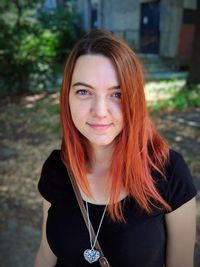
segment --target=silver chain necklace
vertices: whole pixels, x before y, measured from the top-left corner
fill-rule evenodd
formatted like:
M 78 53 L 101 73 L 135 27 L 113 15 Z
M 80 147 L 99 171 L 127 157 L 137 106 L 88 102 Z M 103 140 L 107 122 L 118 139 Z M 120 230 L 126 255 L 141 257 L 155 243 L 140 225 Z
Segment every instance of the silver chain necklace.
M 98 228 L 95 238 L 94 242 L 92 243 L 91 225 L 90 219 L 89 216 L 89 212 L 88 203 L 86 200 L 87 221 L 88 219 L 88 228 L 90 240 L 90 243 L 91 249 L 86 249 L 84 252 L 84 257 L 87 262 L 92 263 L 96 261 L 100 258 L 100 253 L 99 251 L 95 249 L 95 245 L 97 241 L 97 240 L 103 220 L 105 216 L 106 211 L 108 204 L 108 202 L 106 205 L 103 212 Z

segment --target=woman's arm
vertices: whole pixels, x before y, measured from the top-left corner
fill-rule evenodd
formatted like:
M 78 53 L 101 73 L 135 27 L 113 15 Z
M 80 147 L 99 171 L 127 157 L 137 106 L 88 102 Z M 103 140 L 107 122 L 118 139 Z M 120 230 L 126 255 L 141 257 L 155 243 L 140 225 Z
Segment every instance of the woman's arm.
M 56 257 L 51 250 L 48 244 L 46 236 L 46 224 L 48 212 L 48 210 L 51 205 L 49 202 L 44 199 L 43 202 L 43 221 L 42 234 L 41 243 L 38 251 L 36 257 L 34 267 L 54 267 L 56 264 L 57 259 Z
M 165 216 L 166 221 L 167 233 L 167 241 L 166 262 L 166 267 L 193 267 L 194 248 L 195 244 L 196 232 L 196 206 L 195 197 L 174 211 L 170 213 Z

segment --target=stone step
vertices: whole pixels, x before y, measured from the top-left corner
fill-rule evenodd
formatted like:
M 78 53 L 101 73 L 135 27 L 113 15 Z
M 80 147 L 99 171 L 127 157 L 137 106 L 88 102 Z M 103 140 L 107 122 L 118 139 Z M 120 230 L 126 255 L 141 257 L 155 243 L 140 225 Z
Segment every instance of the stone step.
M 151 54 L 137 53 L 138 57 L 141 59 L 158 59 L 161 57 L 157 54 Z
M 140 58 L 141 61 L 146 64 L 155 64 L 153 63 L 157 64 L 162 63 L 160 64 L 165 64 L 164 60 L 160 58 L 149 58 L 143 59 L 145 58 Z
M 150 74 L 159 73 L 167 72 L 171 72 L 171 69 L 167 68 L 164 66 L 160 67 L 154 66 L 150 68 L 145 66 L 144 70 L 148 73 Z
M 165 61 L 163 58 L 156 54 L 140 54 L 139 52 L 138 56 L 142 63 L 144 68 L 145 75 L 145 79 L 148 80 L 160 80 L 179 79 L 185 79 L 187 76 L 187 72 L 176 72 L 172 69 L 170 67 Z
M 145 80 L 147 81 L 156 80 L 160 81 L 158 80 L 165 80 L 180 79 L 184 79 L 186 78 L 188 73 L 186 72 L 179 72 L 170 71 L 166 72 L 161 72 L 149 73 L 145 73 Z
M 146 66 L 152 67 L 153 66 L 164 66 L 169 68 L 169 66 L 164 62 L 160 60 L 156 62 L 152 61 L 145 61 L 141 60 L 142 63 Z

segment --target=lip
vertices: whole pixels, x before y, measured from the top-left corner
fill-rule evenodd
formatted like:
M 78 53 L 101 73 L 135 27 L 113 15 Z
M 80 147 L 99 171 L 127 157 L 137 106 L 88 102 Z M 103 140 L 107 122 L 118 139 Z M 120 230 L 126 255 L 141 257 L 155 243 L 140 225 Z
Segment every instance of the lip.
M 99 124 L 87 123 L 90 127 L 96 130 L 107 130 L 112 124 L 113 123 L 105 124 Z

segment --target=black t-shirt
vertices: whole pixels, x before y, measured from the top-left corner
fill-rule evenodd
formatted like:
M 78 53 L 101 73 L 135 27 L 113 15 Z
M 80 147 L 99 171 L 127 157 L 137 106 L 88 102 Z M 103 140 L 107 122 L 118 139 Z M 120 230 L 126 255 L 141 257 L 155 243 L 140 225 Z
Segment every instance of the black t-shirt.
M 60 150 L 54 150 L 47 159 L 42 168 L 41 176 L 39 181 L 38 188 L 42 196 L 51 203 L 48 215 L 46 229 L 47 238 L 50 248 L 57 257 L 57 267 L 86 267 L 91 266 L 95 267 L 100 266 L 98 262 L 90 264 L 84 259 L 83 254 L 86 249 L 90 249 L 89 233 L 83 219 L 65 167 L 61 160 L 60 154 Z M 165 258 L 167 234 L 165 227 L 165 214 L 159 209 L 154 209 L 151 215 L 147 214 L 138 207 L 133 199 L 127 197 L 122 200 L 126 223 L 112 221 L 106 213 L 98 238 L 100 244 L 105 255 L 108 259 L 112 267 L 163 267 L 165 263 Z M 196 195 L 196 190 L 193 184 L 192 178 L 188 168 L 184 160 L 180 154 L 170 149 L 169 162 L 165 168 L 166 180 L 160 177 L 157 172 L 153 172 L 153 178 L 160 193 L 170 205 L 173 211 L 191 199 Z M 89 203 L 89 211 L 91 221 L 96 232 L 105 206 Z

